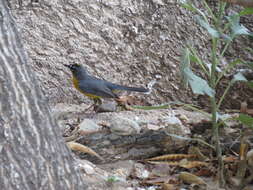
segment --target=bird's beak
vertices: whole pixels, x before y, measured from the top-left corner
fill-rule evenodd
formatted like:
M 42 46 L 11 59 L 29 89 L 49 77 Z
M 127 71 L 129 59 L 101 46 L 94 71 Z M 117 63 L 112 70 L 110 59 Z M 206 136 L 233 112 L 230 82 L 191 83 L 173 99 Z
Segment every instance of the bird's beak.
M 63 64 L 65 67 L 70 68 L 70 66 L 66 64 Z

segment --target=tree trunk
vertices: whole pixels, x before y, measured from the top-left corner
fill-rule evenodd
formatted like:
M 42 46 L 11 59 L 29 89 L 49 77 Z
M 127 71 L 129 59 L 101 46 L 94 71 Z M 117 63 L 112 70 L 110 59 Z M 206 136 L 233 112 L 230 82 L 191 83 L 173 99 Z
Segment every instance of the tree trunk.
M 61 190 L 72 190 L 86 189 L 81 173 L 74 164 L 74 159 L 65 144 L 60 132 L 60 130 L 56 123 L 51 117 L 47 103 L 36 80 L 34 72 L 30 68 L 27 61 L 27 56 L 24 51 L 15 23 L 6 4 L 6 0 L 0 0 L 0 189 L 7 190 L 15 189 L 28 190 L 36 190 L 41 189 L 50 190 L 54 189 Z

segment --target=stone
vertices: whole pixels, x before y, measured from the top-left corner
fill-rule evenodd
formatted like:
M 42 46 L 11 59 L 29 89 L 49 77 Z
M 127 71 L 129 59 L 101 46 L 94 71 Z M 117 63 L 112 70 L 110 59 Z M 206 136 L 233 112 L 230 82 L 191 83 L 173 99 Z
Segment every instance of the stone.
M 85 164 L 84 163 L 83 168 L 85 172 L 85 173 L 91 175 L 89 174 L 94 174 L 95 171 L 93 167 L 87 164 Z
M 96 112 L 100 113 L 103 112 L 115 112 L 117 109 L 117 104 L 114 102 L 107 102 L 109 103 L 104 103 L 96 107 Z
M 102 127 L 98 125 L 93 121 L 89 119 L 84 119 L 79 125 L 80 130 L 85 131 L 97 131 L 101 129 Z
M 113 116 L 115 117 L 111 118 L 111 123 L 110 128 L 111 132 L 117 135 L 123 135 L 123 136 L 127 135 L 136 134 L 140 133 L 140 129 L 141 129 L 138 123 L 132 120 L 123 117 L 117 116 Z
M 171 134 L 182 136 L 186 136 L 190 134 L 190 129 L 182 124 L 182 122 L 175 116 L 171 116 L 169 117 L 165 120 L 166 124 L 165 125 L 165 129 L 166 133 Z
M 141 179 L 145 179 L 149 177 L 150 172 L 146 169 L 145 170 L 145 166 L 144 165 L 140 163 L 136 163 L 134 166 L 135 173 L 134 174 L 137 178 Z

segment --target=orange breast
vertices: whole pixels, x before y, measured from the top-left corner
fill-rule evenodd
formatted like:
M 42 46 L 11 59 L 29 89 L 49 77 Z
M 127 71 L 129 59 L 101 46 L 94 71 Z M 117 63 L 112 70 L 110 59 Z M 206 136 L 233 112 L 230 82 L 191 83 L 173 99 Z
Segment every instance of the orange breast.
M 80 89 L 79 86 L 79 81 L 74 77 L 73 76 L 72 80 L 74 87 L 80 92 L 86 96 L 87 96 L 92 99 L 99 99 L 100 97 L 99 96 L 88 93 L 85 92 L 84 89 Z

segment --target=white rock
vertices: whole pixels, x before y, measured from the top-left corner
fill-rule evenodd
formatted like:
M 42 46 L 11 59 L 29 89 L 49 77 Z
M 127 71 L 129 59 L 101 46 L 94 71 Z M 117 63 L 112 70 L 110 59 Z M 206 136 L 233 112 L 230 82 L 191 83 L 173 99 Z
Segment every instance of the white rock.
M 94 174 L 95 171 L 93 167 L 87 164 L 85 164 L 82 166 L 85 172 L 86 173 L 90 175 L 90 174 Z
M 79 128 L 80 126 L 80 130 L 87 131 L 96 131 L 101 129 L 102 127 L 98 125 L 93 121 L 89 119 L 85 119 L 80 123 Z
M 116 117 L 111 118 L 111 124 L 110 129 L 112 133 L 119 135 L 127 135 L 140 133 L 140 129 L 141 129 L 138 123 L 132 120 L 124 118 L 119 116 L 114 116 Z

